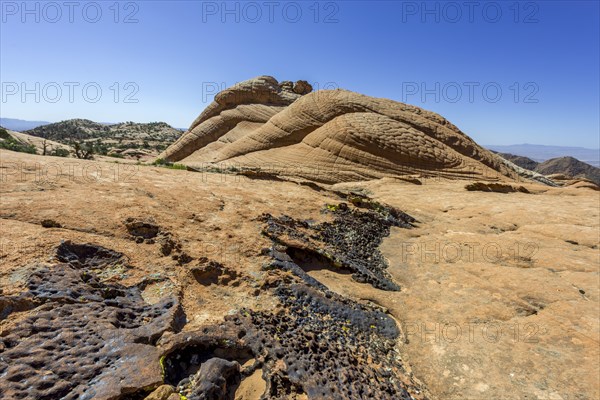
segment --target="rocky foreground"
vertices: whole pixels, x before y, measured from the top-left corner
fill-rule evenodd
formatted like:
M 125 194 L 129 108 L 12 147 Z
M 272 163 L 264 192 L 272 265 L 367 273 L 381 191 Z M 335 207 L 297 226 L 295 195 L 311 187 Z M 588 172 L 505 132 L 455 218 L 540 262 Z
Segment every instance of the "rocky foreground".
M 599 192 L 588 186 L 553 187 L 507 179 L 500 183 L 421 176 L 399 179 L 385 177 L 359 183 L 320 184 L 240 171 L 196 172 L 155 167 L 37 156 L 0 150 L 1 203 L 0 304 L 0 398 L 21 399 L 311 399 L 362 398 L 385 399 L 594 399 L 600 396 L 598 373 L 599 311 Z

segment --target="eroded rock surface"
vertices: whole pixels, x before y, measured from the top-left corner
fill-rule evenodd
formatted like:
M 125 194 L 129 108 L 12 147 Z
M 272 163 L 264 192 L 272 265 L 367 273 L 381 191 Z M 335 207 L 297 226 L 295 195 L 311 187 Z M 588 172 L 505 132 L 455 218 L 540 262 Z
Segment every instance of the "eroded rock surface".
M 112 260 L 118 253 L 101 247 L 63 243 L 58 249 L 58 258 L 68 259 L 70 263 L 39 265 L 33 269 L 27 283 L 28 290 L 16 299 L 21 304 L 27 304 L 30 312 L 23 316 L 3 312 L 3 317 L 15 321 L 4 330 L 0 339 L 0 397 L 17 399 L 113 399 L 136 392 L 141 388 L 157 386 L 162 381 L 161 372 L 157 362 L 161 352 L 153 345 L 166 330 L 178 331 L 186 319 L 176 298 L 166 298 L 154 306 L 144 303 L 138 288 L 101 283 L 90 270 L 101 266 L 99 259 Z M 7 302 L 7 298 L 0 298 L 0 304 Z
M 317 225 L 283 216 L 278 219 L 266 214 L 260 219 L 266 224 L 265 233 L 276 243 L 267 253 L 273 258 L 268 268 L 270 275 L 261 289 L 272 291 L 279 301 L 277 308 L 269 312 L 246 309 L 233 316 L 227 317 L 225 324 L 198 332 L 183 333 L 167 339 L 161 346 L 167 350 L 164 359 L 166 381 L 190 399 L 231 399 L 235 387 L 259 368 L 266 383 L 265 399 L 286 399 L 304 395 L 311 399 L 362 399 L 366 398 L 389 399 L 411 399 L 424 397 L 421 387 L 406 370 L 396 347 L 400 332 L 394 320 L 382 310 L 370 305 L 360 304 L 336 294 L 308 275 L 297 263 L 301 251 L 326 259 L 342 268 L 354 269 L 357 279 L 390 290 L 399 289 L 384 272 L 386 264 L 376 248 L 391 226 L 410 227 L 414 219 L 398 210 L 363 198 L 358 204 L 371 210 L 363 212 L 344 203 L 328 209 L 334 216 L 334 221 Z M 224 266 L 208 261 L 203 267 L 194 269 L 193 274 L 202 284 L 217 283 L 224 272 Z M 289 247 L 278 251 L 284 241 L 289 245 L 295 240 L 305 247 Z
M 301 277 L 295 277 L 273 268 L 262 289 L 273 293 L 280 303 L 272 312 L 245 310 L 226 318 L 224 324 L 206 327 L 200 332 L 181 333 L 161 339 L 166 331 L 179 332 L 185 324 L 185 316 L 177 298 L 168 297 L 150 306 L 142 299 L 142 291 L 152 280 L 145 280 L 132 287 L 100 282 L 94 271 L 125 261 L 123 254 L 100 246 L 66 241 L 57 246 L 56 257 L 61 264 L 41 264 L 32 268 L 26 285 L 28 290 L 17 296 L 0 298 L 3 318 L 10 322 L 0 337 L 0 396 L 8 398 L 33 399 L 140 399 L 148 395 L 150 399 L 168 399 L 177 392 L 191 400 L 232 399 L 242 380 L 260 369 L 266 384 L 265 399 L 285 399 L 292 395 L 306 394 L 312 399 L 348 398 L 409 399 L 422 396 L 420 386 L 405 369 L 396 347 L 396 340 L 400 333 L 394 320 L 380 309 L 355 302 L 330 291 L 322 285 L 312 285 Z M 235 273 L 216 262 L 208 260 L 201 266 L 190 270 L 201 284 L 222 283 L 235 278 Z M 346 205 L 340 207 L 336 220 L 366 217 L 374 218 L 383 230 L 391 225 L 371 211 L 353 214 Z M 339 238 L 340 231 L 333 225 L 322 230 Z M 377 245 L 383 231 L 378 231 L 375 241 L 369 242 L 371 251 Z M 354 241 L 346 244 L 350 247 L 361 244 Z
M 394 320 L 381 309 L 344 298 L 302 275 L 294 276 L 273 267 L 261 290 L 272 292 L 279 304 L 272 312 L 244 309 L 218 325 L 205 327 L 202 331 L 181 333 L 161 338 L 166 331 L 179 332 L 185 324 L 185 316 L 176 298 L 168 297 L 151 306 L 143 300 L 141 292 L 151 281 L 145 280 L 133 287 L 102 283 L 93 272 L 125 260 L 121 253 L 96 245 L 65 241 L 58 246 L 56 256 L 62 263 L 36 266 L 27 280 L 27 291 L 14 298 L 2 298 L 1 304 L 19 304 L 3 314 L 12 324 L 3 331 L 0 343 L 0 395 L 12 398 L 116 399 L 169 398 L 176 392 L 192 400 L 231 399 L 243 379 L 260 369 L 266 385 L 264 399 L 282 399 L 305 394 L 311 399 L 347 398 L 410 399 L 423 397 L 422 388 L 406 370 L 396 347 L 400 332 Z M 397 289 L 384 273 L 385 263 L 375 249 L 393 224 L 409 227 L 413 219 L 394 209 L 380 205 L 363 212 L 342 203 L 327 211 L 334 214 L 334 222 L 315 225 L 315 233 L 322 235 L 320 244 L 328 247 L 330 257 L 353 269 L 359 278 L 392 290 Z M 200 266 L 191 269 L 192 274 L 203 286 L 235 279 L 235 273 L 217 262 L 208 260 Z M 283 217 L 278 220 L 268 216 L 263 219 L 272 240 L 279 240 L 284 234 L 302 239 L 308 236 L 296 228 L 309 228 L 309 224 Z M 368 254 L 379 269 L 368 268 L 365 258 Z M 390 222 L 381 215 L 393 215 L 404 219 Z M 289 258 L 287 263 L 299 270 L 294 258 Z M 21 319 L 14 311 L 30 311 Z M 282 262 L 272 251 L 273 263 Z

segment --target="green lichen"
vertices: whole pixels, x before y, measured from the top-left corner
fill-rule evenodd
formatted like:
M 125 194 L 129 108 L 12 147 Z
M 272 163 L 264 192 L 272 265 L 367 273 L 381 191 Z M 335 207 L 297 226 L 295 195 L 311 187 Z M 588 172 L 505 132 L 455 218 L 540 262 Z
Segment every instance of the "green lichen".
M 165 362 L 166 356 L 164 355 L 162 356 L 161 356 L 159 360 L 159 364 L 161 368 L 161 375 L 164 381 L 166 374 Z
M 327 211 L 328 210 L 334 212 L 338 211 L 339 207 L 338 205 L 326 204 Z

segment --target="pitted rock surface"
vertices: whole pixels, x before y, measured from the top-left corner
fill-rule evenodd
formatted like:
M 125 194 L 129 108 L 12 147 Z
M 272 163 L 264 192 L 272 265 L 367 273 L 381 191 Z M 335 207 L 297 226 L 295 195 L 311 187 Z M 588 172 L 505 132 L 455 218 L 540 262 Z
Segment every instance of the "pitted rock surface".
M 164 351 L 165 380 L 190 400 L 207 399 L 232 399 L 230 388 L 260 367 L 266 384 L 264 399 L 286 399 L 305 394 L 310 399 L 410 399 L 426 397 L 419 384 L 405 368 L 397 349 L 400 332 L 394 320 L 381 309 L 371 305 L 359 303 L 334 293 L 308 274 L 288 255 L 290 247 L 280 250 L 282 237 L 286 238 L 288 244 L 304 244 L 303 250 L 346 265 L 361 277 L 371 277 L 372 283 L 390 289 L 397 287 L 383 275 L 384 261 L 376 256 L 379 243 L 392 226 L 410 227 L 414 219 L 400 211 L 365 198 L 359 200 L 352 201 L 367 212 L 343 204 L 327 209 L 334 214 L 334 222 L 317 225 L 283 216 L 278 219 L 264 214 L 265 232 L 277 243 L 266 253 L 272 257 L 269 276 L 261 289 L 271 291 L 280 302 L 275 310 L 258 312 L 244 309 L 237 315 L 227 316 L 224 324 L 205 328 L 201 331 L 181 333 L 158 343 Z M 365 270 L 368 257 L 382 269 Z M 256 360 L 252 365 L 240 368 L 250 357 Z M 370 237 L 365 242 L 355 238 Z M 292 271 L 296 276 L 288 274 L 281 270 Z
M 234 398 L 225 396 L 205 397 L 206 389 L 218 380 L 221 388 L 227 388 L 240 377 L 245 378 L 260 367 L 266 384 L 264 399 L 285 399 L 304 394 L 310 399 L 405 399 L 424 398 L 419 385 L 406 370 L 395 346 L 399 333 L 394 321 L 382 311 L 371 306 L 359 304 L 331 292 L 311 287 L 288 275 L 281 278 L 273 277 L 264 288 L 273 289 L 281 305 L 272 312 L 256 312 L 243 309 L 239 315 L 228 316 L 224 324 L 206 328 L 202 331 L 181 333 L 166 339 L 160 346 L 165 349 L 165 373 L 167 382 L 178 386 L 190 400 L 210 398 L 221 399 Z M 255 358 L 254 365 L 238 370 L 238 366 L 251 356 Z M 213 374 L 215 370 L 222 370 L 219 380 Z
M 263 399 L 286 399 L 294 395 L 306 395 L 311 399 L 405 399 L 424 398 L 420 385 L 405 368 L 396 346 L 400 332 L 393 319 L 381 309 L 342 297 L 299 273 L 300 278 L 272 268 L 261 289 L 272 293 L 280 304 L 272 311 L 241 310 L 238 314 L 225 317 L 225 323 L 205 327 L 201 331 L 178 333 L 185 323 L 185 316 L 176 298 L 166 298 L 154 305 L 146 304 L 140 295 L 146 280 L 134 287 L 102 283 L 93 272 L 124 260 L 124 255 L 99 246 L 64 242 L 57 249 L 57 258 L 68 263 L 37 265 L 27 280 L 27 292 L 15 297 L 0 297 L 0 304 L 10 306 L 4 313 L 9 323 L 0 338 L 0 397 L 26 399 L 122 399 L 135 400 L 163 393 L 153 390 L 167 384 L 190 400 L 233 400 L 237 388 L 244 379 L 261 369 L 266 385 Z M 360 251 L 350 252 L 352 246 L 375 246 L 389 227 L 396 223 L 384 216 L 402 217 L 402 213 L 386 208 L 364 206 L 368 211 L 360 211 L 343 204 L 329 210 L 334 214 L 334 222 L 319 227 L 325 244 L 334 242 L 360 259 Z M 338 236 L 342 229 L 355 229 L 358 223 L 365 225 L 368 218 L 375 224 L 368 229 L 378 239 L 369 244 L 341 240 Z M 208 262 L 194 273 L 198 280 L 208 284 L 231 278 L 223 264 Z M 283 218 L 282 230 L 288 230 L 290 235 L 303 238 L 305 234 L 294 230 L 290 220 Z M 279 261 L 275 249 L 271 254 L 275 263 Z M 288 255 L 288 263 L 302 270 Z M 345 219 L 350 225 L 342 226 L 338 220 Z M 410 217 L 406 216 L 403 223 L 409 225 Z M 174 335 L 162 336 L 167 331 L 173 331 Z M 304 229 L 311 224 L 299 223 Z
M 279 313 L 251 313 L 252 324 L 259 330 L 260 343 L 264 343 L 259 350 L 269 354 L 267 369 L 271 368 L 268 384 L 269 398 L 284 399 L 291 393 L 306 393 L 310 399 L 330 399 L 334 398 L 355 399 L 411 399 L 408 388 L 416 394 L 415 385 L 405 371 L 399 355 L 395 349 L 396 341 L 399 332 L 393 320 L 381 311 L 355 303 L 330 292 L 325 292 L 300 284 L 283 284 L 276 288 L 276 293 L 284 307 Z M 285 369 L 276 369 L 278 359 L 282 359 Z
M 23 399 L 116 399 L 144 388 L 151 388 L 163 383 L 158 361 L 160 353 L 154 344 L 166 330 L 178 331 L 182 327 L 185 317 L 176 298 L 166 298 L 154 305 L 144 303 L 139 288 L 101 283 L 90 271 L 86 259 L 98 268 L 99 255 L 119 254 L 98 246 L 93 252 L 93 245 L 71 245 L 69 249 L 79 252 L 80 258 L 72 259 L 70 264 L 38 265 L 26 283 L 29 290 L 11 302 L 26 303 L 31 311 L 24 316 L 14 315 L 14 321 L 2 333 L 0 340 L 0 398 Z M 59 248 L 59 258 L 64 258 L 67 250 L 65 245 Z M 0 298 L 0 304 L 7 302 L 6 298 Z M 8 312 L 6 316 L 11 321 L 13 316 Z

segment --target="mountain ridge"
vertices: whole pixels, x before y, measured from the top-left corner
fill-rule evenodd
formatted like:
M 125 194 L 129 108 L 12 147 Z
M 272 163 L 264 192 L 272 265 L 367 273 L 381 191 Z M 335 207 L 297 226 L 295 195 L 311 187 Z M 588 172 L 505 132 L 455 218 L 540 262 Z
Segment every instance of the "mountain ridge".
M 32 121 L 19 119 L 9 118 L 0 118 L 0 126 L 12 131 L 16 131 L 19 132 L 36 128 L 37 127 L 50 124 L 52 122 L 44 121 Z
M 535 161 L 527 157 L 514 155 L 507 153 L 497 153 L 502 157 L 521 167 L 541 174 L 547 176 L 559 174 L 571 179 L 582 178 L 588 179 L 600 186 L 600 168 L 581 161 L 573 157 L 560 157 L 554 158 L 540 162 Z
M 484 147 L 497 152 L 527 157 L 536 162 L 542 162 L 553 158 L 566 157 L 572 157 L 596 167 L 600 167 L 600 149 L 596 149 L 581 147 L 559 146 L 550 145 L 530 144 L 501 145 L 484 145 Z
M 164 122 L 138 123 L 129 121 L 107 125 L 90 120 L 77 118 L 44 125 L 24 132 L 25 134 L 62 143 L 70 146 L 75 142 L 87 143 L 95 148 L 95 152 L 104 155 L 118 155 L 128 151 L 140 156 L 154 156 L 164 149 L 181 135 L 181 131 Z

